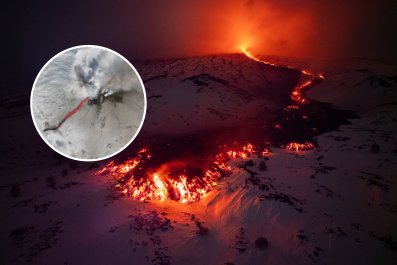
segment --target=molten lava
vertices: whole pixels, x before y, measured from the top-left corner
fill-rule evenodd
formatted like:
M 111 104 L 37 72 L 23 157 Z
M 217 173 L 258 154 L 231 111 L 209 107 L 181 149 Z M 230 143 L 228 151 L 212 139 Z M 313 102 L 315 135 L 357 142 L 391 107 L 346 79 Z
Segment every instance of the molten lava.
M 304 97 L 304 90 L 311 86 L 316 80 L 320 80 L 325 79 L 324 75 L 322 74 L 313 73 L 307 70 L 299 70 L 306 79 L 302 82 L 297 84 L 292 90 L 291 94 L 291 98 L 295 104 L 290 105 L 284 108 L 284 111 L 287 111 L 299 109 L 299 105 L 308 103 L 308 99 Z M 292 142 L 285 146 L 285 149 L 289 151 L 294 151 L 296 152 L 315 149 L 314 144 L 307 141 L 303 143 Z M 287 68 L 294 69 L 288 66 L 281 66 L 258 58 L 249 52 L 246 48 L 241 48 L 242 52 L 248 57 L 258 62 L 273 66 L 279 67 L 283 67 Z M 274 127 L 279 129 L 282 127 L 278 124 Z M 307 119 L 307 115 L 302 118 Z
M 292 151 L 296 152 L 310 150 L 315 149 L 315 148 L 314 144 L 311 143 L 306 141 L 307 142 L 302 143 L 292 142 L 285 146 L 285 149 L 288 151 Z
M 116 180 L 115 188 L 122 191 L 123 194 L 137 200 L 145 201 L 146 200 L 175 200 L 182 203 L 197 202 L 202 198 L 227 175 L 231 172 L 231 167 L 225 164 L 232 158 L 247 158 L 253 154 L 262 155 L 268 154 L 269 150 L 265 148 L 260 151 L 251 144 L 247 144 L 240 149 L 234 150 L 226 150 L 221 152 L 215 156 L 215 160 L 209 166 L 200 176 L 193 175 L 189 175 L 185 173 L 177 174 L 173 172 L 170 166 L 166 164 L 152 170 L 145 168 L 144 164 L 153 157 L 147 148 L 143 149 L 138 152 L 135 158 L 130 159 L 118 164 L 113 161 L 97 172 L 96 175 L 107 175 Z
M 303 76 L 307 77 L 309 79 L 297 85 L 292 91 L 291 95 L 291 99 L 295 102 L 299 104 L 303 104 L 308 102 L 308 101 L 303 95 L 303 90 L 307 88 L 312 85 L 314 81 L 319 79 L 323 79 L 325 78 L 323 74 L 320 74 L 312 73 L 307 70 L 300 70 Z M 294 68 L 287 66 L 283 66 L 272 63 L 268 61 L 263 60 L 255 56 L 251 53 L 245 48 L 241 48 L 242 52 L 248 57 L 258 62 L 277 67 L 282 67 L 292 69 Z
M 88 101 L 89 97 L 86 97 L 80 102 L 78 106 L 68 113 L 57 125 L 53 126 L 50 125 L 45 128 L 44 131 L 52 130 L 56 130 L 68 119 L 72 116 L 78 111 L 82 108 L 83 104 Z

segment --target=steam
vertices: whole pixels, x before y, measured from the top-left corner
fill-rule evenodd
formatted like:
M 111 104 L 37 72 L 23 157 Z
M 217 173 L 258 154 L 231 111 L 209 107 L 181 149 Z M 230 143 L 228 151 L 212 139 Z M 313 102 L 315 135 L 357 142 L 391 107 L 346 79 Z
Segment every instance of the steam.
M 140 4 L 140 14 L 136 14 L 136 9 L 132 4 L 130 9 L 127 4 L 122 7 L 129 12 L 118 22 L 124 25 L 135 25 L 139 23 L 145 25 L 142 29 L 129 27 L 124 48 L 136 57 L 149 58 L 201 55 L 223 53 L 240 52 L 241 47 L 250 48 L 257 53 L 278 55 L 291 57 L 327 59 L 346 57 L 397 57 L 395 46 L 397 45 L 395 25 L 395 17 L 396 7 L 391 0 L 371 1 L 328 1 L 324 0 L 314 1 L 307 0 L 291 1 L 282 0 L 216 1 L 205 0 L 200 2 L 182 1 L 175 1 L 153 5 Z M 150 27 L 150 33 L 145 31 Z M 138 39 L 132 36 L 141 36 Z
M 77 88 L 81 88 L 84 92 L 82 92 L 92 100 L 96 100 L 100 97 L 106 97 L 121 92 L 127 92 L 139 87 L 139 81 L 136 75 L 131 74 L 131 69 L 129 65 L 115 54 L 98 49 L 82 48 L 78 49 L 74 57 L 74 62 L 72 66 L 78 82 Z

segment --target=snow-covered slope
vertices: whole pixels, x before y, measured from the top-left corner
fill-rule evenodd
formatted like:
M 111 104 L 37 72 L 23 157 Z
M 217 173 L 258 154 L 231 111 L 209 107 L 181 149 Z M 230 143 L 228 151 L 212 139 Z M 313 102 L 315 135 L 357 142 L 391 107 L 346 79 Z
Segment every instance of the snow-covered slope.
M 327 74 L 327 78 L 307 92 L 311 98 L 332 103 L 339 108 L 356 110 L 359 118 L 351 120 L 352 124 L 340 126 L 340 130 L 326 133 L 317 137 L 318 149 L 294 154 L 271 146 L 272 153 L 263 157 L 254 156 L 228 161 L 233 173 L 199 202 L 187 204 L 171 201 L 138 202 L 127 198 L 114 198 L 111 189 L 114 179 L 93 174 L 107 163 L 78 163 L 59 156 L 46 146 L 34 130 L 29 113 L 2 118 L 1 175 L 0 190 L 2 217 L 0 221 L 1 250 L 0 257 L 2 264 L 206 264 L 395 264 L 397 258 L 397 186 L 395 177 L 397 153 L 396 113 L 397 88 L 393 66 L 372 63 L 368 70 L 363 71 L 363 64 L 350 61 L 315 66 Z M 145 79 L 149 100 L 147 121 L 144 127 L 148 134 L 172 133 L 178 127 L 178 134 L 205 129 L 207 125 L 192 118 L 196 104 L 202 117 L 226 127 L 230 125 L 208 108 L 215 108 L 240 118 L 229 118 L 235 123 L 257 114 L 246 111 L 236 113 L 236 104 L 241 108 L 257 104 L 276 105 L 273 100 L 262 102 L 267 94 L 259 96 L 254 77 L 275 89 L 279 87 L 288 88 L 299 76 L 294 77 L 294 72 L 255 64 L 239 55 L 150 62 L 140 65 L 139 69 Z M 16 110 L 16 99 L 2 101 L 2 111 Z M 189 97 L 194 103 L 172 99 L 182 90 L 190 90 L 180 98 Z M 288 75 L 293 81 L 283 80 L 282 74 Z M 216 70 L 207 70 L 209 64 L 216 65 Z M 174 115 L 171 122 L 166 120 L 167 115 Z M 184 119 L 190 122 L 191 126 L 184 125 Z M 181 108 L 187 110 L 178 117 Z
M 147 96 L 149 101 L 146 120 L 143 130 L 145 135 L 178 134 L 192 133 L 198 131 L 206 131 L 216 128 L 235 126 L 245 122 L 256 120 L 260 117 L 264 120 L 271 112 L 279 108 L 289 100 L 290 91 L 301 77 L 300 72 L 288 69 L 274 67 L 258 63 L 249 59 L 244 54 L 231 54 L 233 55 L 209 56 L 150 61 L 141 65 L 137 64 L 137 68 L 148 90 Z

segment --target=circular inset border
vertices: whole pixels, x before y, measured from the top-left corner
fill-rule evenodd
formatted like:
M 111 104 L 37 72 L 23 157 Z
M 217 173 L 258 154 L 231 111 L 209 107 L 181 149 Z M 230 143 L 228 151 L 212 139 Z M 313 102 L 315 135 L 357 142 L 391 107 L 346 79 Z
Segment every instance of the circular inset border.
M 49 147 L 59 154 L 70 159 L 78 161 L 87 162 L 92 162 L 104 160 L 114 156 L 118 154 L 124 150 L 134 141 L 141 129 L 145 120 L 147 108 L 147 103 L 146 90 L 143 82 L 138 72 L 134 66 L 123 56 L 115 51 L 105 47 L 97 45 L 77 45 L 79 46 L 74 46 L 64 50 L 58 53 L 51 58 L 41 69 L 37 75 L 33 84 L 30 97 L 30 110 L 33 123 L 36 129 L 40 136 Z M 36 84 L 41 74 L 46 67 L 56 58 L 60 55 L 66 52 L 75 49 L 79 48 L 97 48 L 105 50 L 112 53 L 116 55 L 126 62 L 131 68 L 134 72 L 138 78 L 138 79 L 143 91 L 144 103 L 144 109 L 141 121 L 139 126 L 137 130 L 128 143 L 124 146 L 114 153 L 104 157 L 93 159 L 85 159 L 73 157 L 69 155 L 65 154 L 53 147 L 43 135 L 38 126 L 33 115 L 33 95 Z

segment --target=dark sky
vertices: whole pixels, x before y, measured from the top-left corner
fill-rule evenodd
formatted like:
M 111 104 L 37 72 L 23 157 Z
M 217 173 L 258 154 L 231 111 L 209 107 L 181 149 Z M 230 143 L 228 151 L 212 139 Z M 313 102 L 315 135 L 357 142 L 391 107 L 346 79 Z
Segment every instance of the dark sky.
M 314 0 L 287 0 L 203 1 L 161 0 L 137 1 L 125 0 L 103 1 L 9 1 L 2 4 L 2 24 L 6 31 L 2 39 L 5 46 L 5 59 L 3 66 L 6 74 L 1 83 L 2 89 L 6 94 L 30 89 L 39 70 L 53 55 L 72 46 L 84 44 L 93 44 L 105 46 L 122 54 L 133 63 L 138 60 L 166 57 L 235 52 L 244 46 L 257 53 L 272 54 L 308 58 L 333 58 L 362 57 L 386 59 L 397 59 L 397 2 L 390 0 L 367 1 L 349 0 L 342 1 Z

